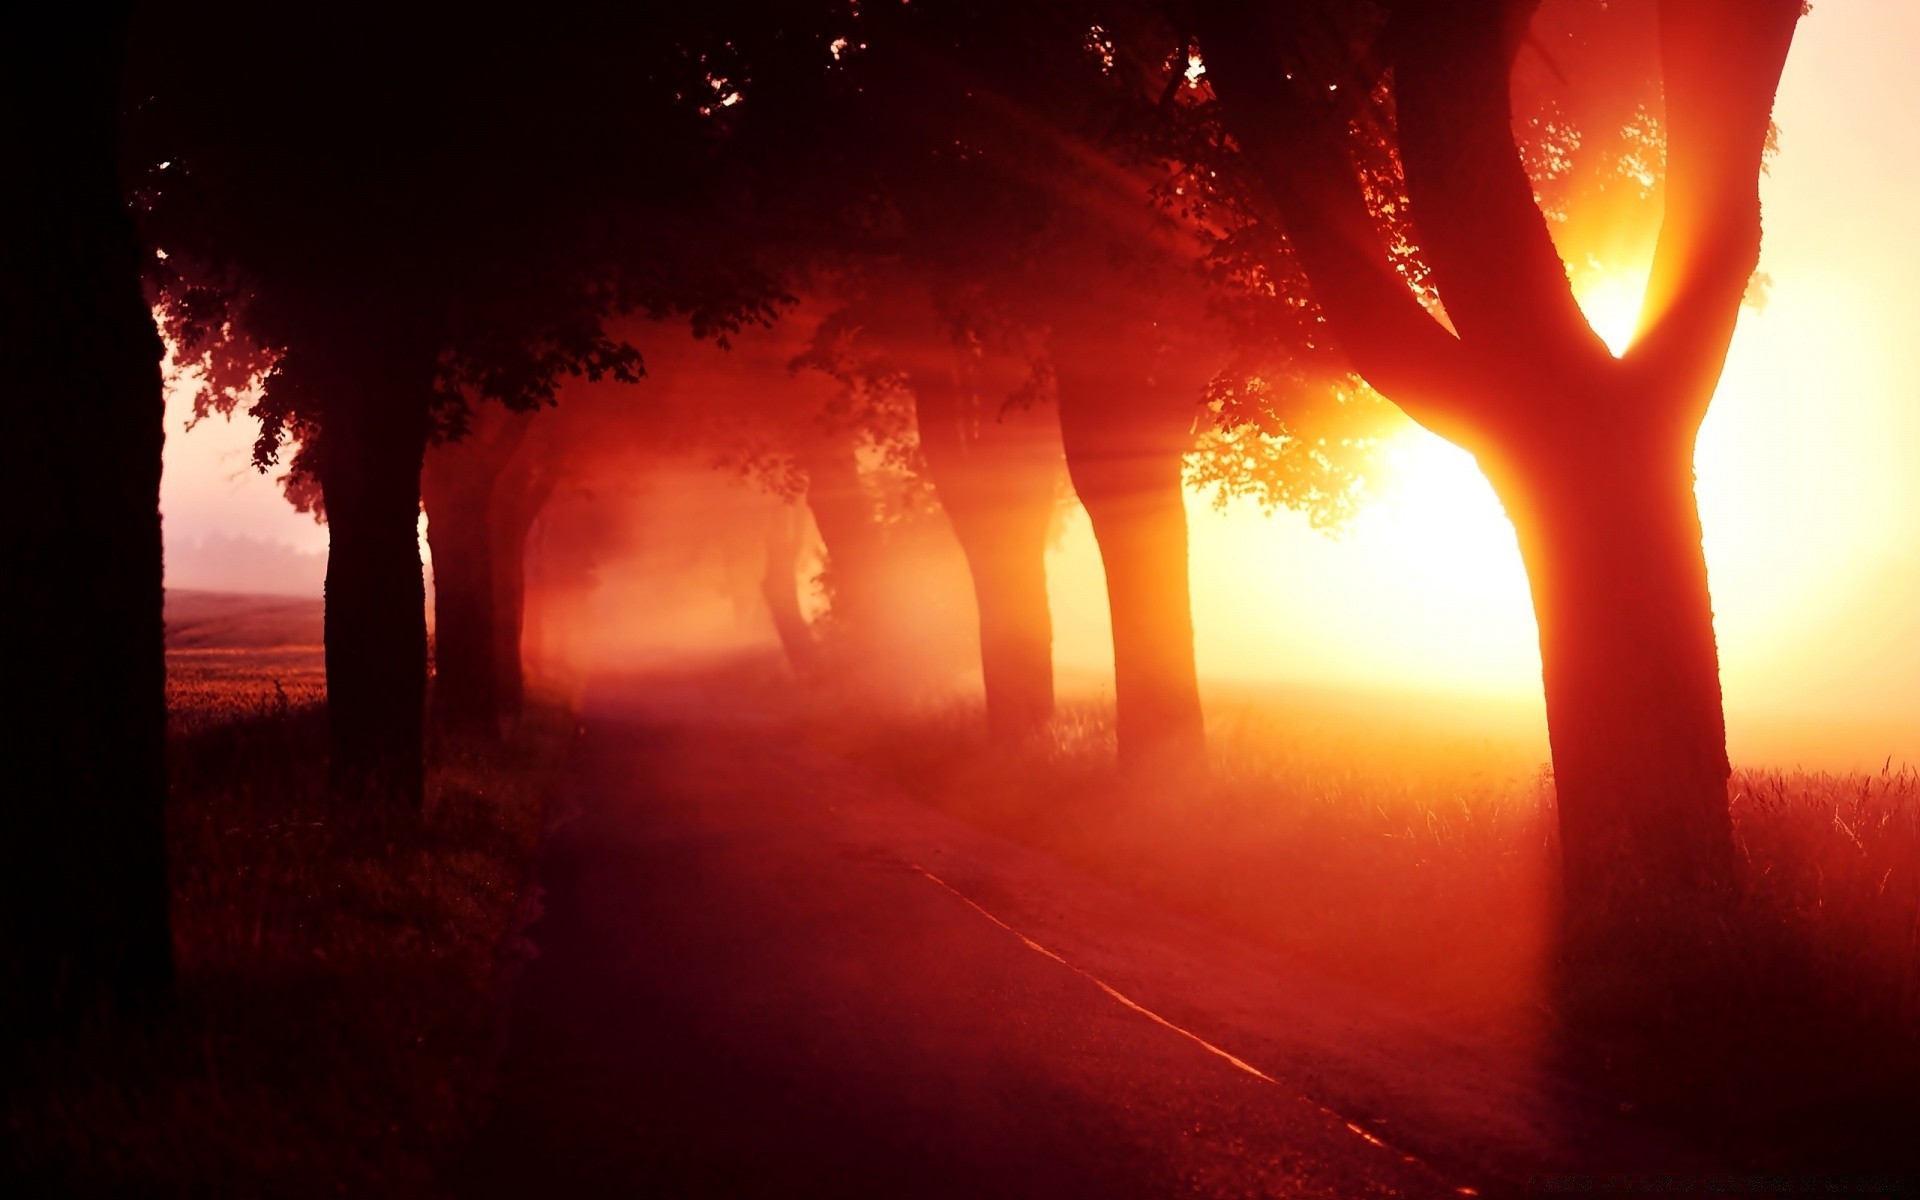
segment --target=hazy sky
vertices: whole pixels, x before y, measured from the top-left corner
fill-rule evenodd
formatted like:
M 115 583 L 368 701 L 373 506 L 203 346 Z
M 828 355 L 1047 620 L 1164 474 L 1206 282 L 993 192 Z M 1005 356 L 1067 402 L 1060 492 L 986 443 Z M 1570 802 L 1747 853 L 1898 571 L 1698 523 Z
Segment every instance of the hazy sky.
M 1907 0 L 1820 0 L 1797 34 L 1776 110 L 1782 149 L 1763 185 L 1766 237 L 1762 267 L 1774 280 L 1767 308 L 1745 313 L 1699 451 L 1700 489 L 1736 754 L 1763 751 L 1761 732 L 1804 721 L 1870 721 L 1886 732 L 1857 742 L 1920 760 L 1920 263 L 1920 76 L 1910 60 L 1920 45 L 1920 5 Z M 1246 506 L 1223 516 L 1194 501 L 1194 573 L 1201 671 L 1210 675 L 1313 682 L 1390 683 L 1532 700 L 1540 688 L 1535 632 L 1510 528 L 1469 459 L 1441 443 L 1412 440 L 1397 448 L 1401 482 L 1342 542 L 1326 540 L 1287 513 L 1268 521 Z M 184 435 L 177 403 L 170 411 L 163 503 L 174 586 L 225 586 L 221 563 L 267 568 L 257 588 L 318 594 L 315 552 L 324 550 L 325 530 L 287 508 L 272 483 L 246 465 L 251 423 L 211 421 Z M 1052 562 L 1061 661 L 1096 668 L 1110 659 L 1097 563 L 1083 513 L 1068 513 Z M 303 553 L 277 557 L 246 539 Z

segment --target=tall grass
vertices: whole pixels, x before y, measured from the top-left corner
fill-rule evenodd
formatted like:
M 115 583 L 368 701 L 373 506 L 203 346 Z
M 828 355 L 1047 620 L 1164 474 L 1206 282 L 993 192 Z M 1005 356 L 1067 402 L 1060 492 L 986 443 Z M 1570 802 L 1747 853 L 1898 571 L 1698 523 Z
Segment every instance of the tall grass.
M 1920 771 L 1905 766 L 1862 775 L 1736 771 L 1730 792 L 1746 887 L 1732 905 L 1684 931 L 1653 931 L 1656 952 L 1691 961 L 1700 996 L 1649 995 L 1649 980 L 1568 968 L 1557 938 L 1558 867 L 1551 777 L 1532 746 L 1473 736 L 1460 725 L 1377 720 L 1300 703 L 1210 709 L 1210 762 L 1128 779 L 1114 770 L 1110 708 L 1066 705 L 1046 736 L 1015 752 L 989 752 L 981 741 L 979 711 L 953 708 L 851 722 L 819 718 L 813 732 L 933 805 L 1027 842 L 1453 1023 L 1534 1041 L 1635 1107 L 1704 1120 L 1716 1132 L 1792 1129 L 1824 1145 L 1870 1154 L 1887 1121 L 1912 1120 L 1920 1087 Z M 1652 1010 L 1657 1030 L 1634 1024 Z
M 37 1191 L 73 1195 L 432 1195 L 439 1163 L 475 1129 L 487 1102 L 504 954 L 548 792 L 572 735 L 572 714 L 554 707 L 535 708 L 507 747 L 441 746 L 431 767 L 426 821 L 384 822 L 326 795 L 323 709 L 295 702 L 270 661 L 249 673 L 234 662 L 221 685 L 196 663 L 175 676 L 170 840 L 178 1004 L 157 1028 L 140 1034 L 94 1032 L 34 1062 L 8 1113 L 13 1173 Z

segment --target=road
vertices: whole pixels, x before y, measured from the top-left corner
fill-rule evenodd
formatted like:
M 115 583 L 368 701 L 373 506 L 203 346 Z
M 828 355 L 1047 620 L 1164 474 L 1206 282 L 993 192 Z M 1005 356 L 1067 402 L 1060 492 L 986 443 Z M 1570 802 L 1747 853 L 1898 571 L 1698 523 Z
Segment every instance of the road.
M 1262 950 L 1193 923 L 1057 861 L 921 806 L 768 719 L 730 711 L 696 683 L 602 691 L 588 702 L 580 748 L 539 873 L 542 913 L 526 932 L 537 953 L 516 984 L 497 1108 L 461 1178 L 472 1196 L 1445 1196 L 1516 1194 L 1530 1173 L 1660 1157 L 1620 1130 L 1596 1130 L 1592 1116 L 1514 1053 L 1423 1026 Z

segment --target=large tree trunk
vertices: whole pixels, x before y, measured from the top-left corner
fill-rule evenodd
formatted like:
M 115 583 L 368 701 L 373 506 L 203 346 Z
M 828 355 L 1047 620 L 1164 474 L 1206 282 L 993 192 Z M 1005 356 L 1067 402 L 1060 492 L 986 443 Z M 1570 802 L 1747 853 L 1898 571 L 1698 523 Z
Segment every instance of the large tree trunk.
M 1727 796 L 1729 769 L 1713 619 L 1694 484 L 1692 432 L 1671 431 L 1577 439 L 1565 434 L 1510 456 L 1481 455 L 1516 525 L 1537 616 L 1567 890 L 1578 925 L 1623 929 L 1636 920 L 1725 888 L 1733 878 L 1734 854 Z
M 1000 412 L 1000 397 L 965 395 L 951 373 L 927 369 L 914 375 L 918 431 L 930 478 L 967 561 L 975 595 L 989 738 L 999 745 L 1017 744 L 1043 728 L 1052 716 L 1055 699 L 1052 659 L 1052 627 L 1045 568 L 1046 541 L 1054 507 L 1059 458 L 1058 445 L 1038 421 Z
M 1416 301 L 1379 235 L 1365 181 L 1354 175 L 1345 120 L 1328 120 L 1265 51 L 1294 35 L 1286 6 L 1200 5 L 1195 16 L 1226 122 L 1285 220 L 1290 241 L 1333 333 L 1358 373 L 1431 429 L 1475 450 L 1517 526 L 1538 617 L 1572 934 L 1623 940 L 1664 928 L 1666 947 L 1701 953 L 1734 870 L 1725 743 L 1711 611 L 1691 476 L 1692 443 L 1718 381 L 1761 246 L 1759 188 L 1778 78 L 1804 7 L 1800 0 L 1662 0 L 1657 9 L 1666 162 L 1660 231 L 1634 343 L 1613 363 L 1581 312 L 1512 136 L 1512 10 L 1486 5 L 1403 5 L 1388 41 L 1398 153 L 1423 257 L 1448 312 L 1445 329 Z M 1671 925 L 1696 918 L 1704 923 L 1676 937 Z M 1674 1007 L 1655 985 L 1658 1008 Z
M 336 339 L 326 360 L 312 365 L 325 407 L 316 458 L 330 534 L 324 633 L 331 743 L 330 782 L 340 795 L 361 797 L 384 812 L 418 813 L 424 804 L 423 734 L 427 665 L 423 570 L 418 538 L 421 470 L 427 441 L 434 359 L 395 332 L 372 329 L 355 345 Z
M 1191 394 L 1177 387 L 1155 386 L 1146 370 L 1130 376 L 1086 363 L 1084 350 L 1058 363 L 1061 427 L 1071 481 L 1090 518 L 1106 574 L 1114 650 L 1117 751 L 1123 766 L 1204 765 L 1205 735 L 1197 682 L 1183 483 L 1183 455 L 1192 444 L 1191 421 L 1202 380 L 1195 381 Z
M 11 213 L 0 239 L 0 377 L 9 393 L 7 433 L 0 440 L 0 488 L 6 514 L 0 545 L 9 583 L 0 590 L 0 670 L 17 695 L 0 742 L 16 777 L 0 826 L 5 973 L 4 1028 L 16 1038 L 72 1021 L 103 1001 L 123 1014 L 151 1011 L 169 992 L 172 974 L 163 814 L 166 796 L 161 527 L 158 506 L 163 444 L 160 342 L 141 290 L 141 250 L 117 180 L 116 143 L 123 7 L 43 8 L 9 19 L 0 141 L 11 164 Z

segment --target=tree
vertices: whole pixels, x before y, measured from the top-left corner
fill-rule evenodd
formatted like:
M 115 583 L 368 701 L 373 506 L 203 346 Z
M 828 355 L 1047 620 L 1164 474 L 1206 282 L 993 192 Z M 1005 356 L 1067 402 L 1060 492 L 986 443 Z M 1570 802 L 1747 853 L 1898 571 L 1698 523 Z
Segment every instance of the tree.
M 495 697 L 500 721 L 517 722 L 524 710 L 526 694 L 526 658 L 523 645 L 526 621 L 527 559 L 530 534 L 559 481 L 560 464 L 556 463 L 539 428 L 523 442 L 496 479 L 488 508 L 493 574 L 493 654 Z
M 1045 728 L 1053 713 L 1052 625 L 1044 557 L 1057 506 L 1062 455 L 1053 415 L 1039 391 L 1048 368 L 1030 349 L 1000 344 L 990 331 L 970 331 L 966 346 L 953 348 L 944 367 L 927 363 L 911 374 L 919 446 L 930 480 L 965 555 L 973 583 L 989 736 L 998 744 L 1013 746 Z
M 525 526 L 514 497 L 505 490 L 509 467 L 523 447 L 532 416 L 498 407 L 477 414 L 465 436 L 436 445 L 427 453 L 421 476 L 421 496 L 428 523 L 426 534 L 433 561 L 434 606 L 432 706 L 443 726 L 491 740 L 509 711 L 510 659 L 518 663 L 517 637 L 508 653 L 508 628 L 518 629 L 510 560 L 524 550 L 515 548 L 508 522 Z
M 852 321 L 863 328 L 897 312 L 907 288 L 931 294 L 964 364 L 981 344 L 1025 345 L 1046 379 L 1039 392 L 1059 416 L 1069 474 L 1092 519 L 1106 571 L 1113 620 L 1120 755 L 1132 764 L 1169 757 L 1191 764 L 1203 740 L 1186 572 L 1183 467 L 1210 420 L 1240 421 L 1244 409 L 1204 411 L 1216 372 L 1235 369 L 1236 322 L 1209 323 L 1214 297 L 1208 275 L 1232 294 L 1248 284 L 1215 259 L 1225 236 L 1182 199 L 1181 151 L 1192 140 L 1187 49 L 1155 11 L 1091 1 L 1038 7 L 985 3 L 868 7 L 788 6 L 763 29 L 726 23 L 726 75 L 748 80 L 729 119 L 740 123 L 796 238 L 822 246 L 823 273 L 868 279 L 866 290 L 882 298 Z M 927 467 L 964 543 L 979 523 L 958 510 L 976 496 L 940 468 L 969 461 L 938 450 L 953 429 L 1000 430 L 966 414 L 1000 407 L 995 397 L 953 385 L 953 355 L 924 343 L 908 384 L 920 404 Z M 990 609 L 1031 611 L 1029 648 L 1046 635 L 1035 602 L 987 599 L 1016 577 L 1030 594 L 1044 581 L 1040 542 L 1025 537 L 1027 565 L 1012 573 L 1008 551 L 985 557 L 972 548 L 984 630 Z M 1313 445 L 1281 434 L 1275 421 L 1261 459 L 1269 466 L 1314 454 L 1340 469 L 1359 436 Z M 1266 417 L 1321 407 L 1335 392 L 1305 384 L 1266 390 Z M 1230 487 L 1253 481 L 1224 468 L 1212 476 Z M 1307 491 L 1285 487 L 1267 494 L 1300 500 Z M 1268 342 L 1265 364 L 1285 358 Z
M 8 512 L 0 547 L 10 577 L 0 604 L 9 632 L 0 661 L 17 694 L 1 742 L 17 776 L 0 825 L 0 874 L 6 911 L 4 1019 L 9 1042 L 76 1020 L 104 1002 L 121 1015 L 149 1012 L 170 992 L 172 970 L 163 815 L 167 794 L 159 484 L 163 438 L 159 340 L 141 290 L 141 253 L 116 166 L 126 6 L 108 4 L 13 13 L 4 51 L 0 143 L 12 165 L 10 217 L 0 239 L 0 366 L 13 399 L 0 449 L 0 489 Z
M 1219 366 L 1218 355 L 1195 345 L 1194 313 L 1178 324 L 1161 324 L 1134 312 L 1101 319 L 1089 330 L 1086 314 L 1064 314 L 1054 333 L 1062 432 L 1074 490 L 1088 514 L 1104 566 L 1114 642 L 1116 746 L 1122 765 L 1194 765 L 1204 763 L 1205 737 L 1194 648 L 1184 477 L 1185 458 L 1192 452 L 1206 386 Z
M 1510 78 L 1535 6 L 1501 1 L 1387 4 L 1384 22 L 1337 4 L 1262 9 L 1223 2 L 1195 4 L 1191 14 L 1222 116 L 1269 211 L 1278 215 L 1332 333 L 1361 375 L 1418 421 L 1474 453 L 1515 523 L 1537 613 L 1567 889 L 1581 915 L 1617 926 L 1672 902 L 1722 890 L 1733 877 L 1726 746 L 1715 642 L 1692 473 L 1692 450 L 1761 246 L 1757 183 L 1775 90 L 1802 0 L 1658 0 L 1658 71 L 1664 85 L 1665 208 L 1641 321 L 1631 348 L 1616 359 L 1582 316 L 1514 138 Z M 1436 307 L 1424 307 L 1409 281 L 1408 259 L 1381 236 L 1382 212 L 1409 216 Z M 1607 71 L 1605 60 L 1571 68 Z
M 969 309 L 956 297 L 931 294 L 923 282 L 869 265 L 859 289 L 822 323 L 803 362 L 835 377 L 854 395 L 878 398 L 862 407 L 869 428 L 884 424 L 874 417 L 904 403 L 911 410 L 913 444 L 904 454 L 930 485 L 967 562 L 973 589 L 988 733 L 997 745 L 1017 745 L 1044 727 L 1053 713 L 1052 626 L 1045 571 L 1046 545 L 1057 506 L 1061 453 L 1051 400 L 1051 372 L 1041 338 L 1017 327 L 996 326 L 990 312 Z M 903 428 L 889 441 L 905 443 Z
M 697 331 L 715 333 L 767 315 L 779 298 L 760 273 L 728 256 L 712 235 L 725 215 L 724 182 L 710 169 L 705 70 L 683 57 L 672 15 L 562 6 L 531 20 L 506 13 L 267 8 L 218 0 L 186 9 L 153 7 L 141 29 L 139 163 L 146 168 L 145 229 L 160 251 L 167 308 L 192 353 L 218 347 L 205 330 L 239 328 L 272 355 L 261 403 L 263 463 L 292 431 L 321 490 L 330 531 L 326 641 L 334 786 L 408 813 L 421 805 L 426 645 L 417 529 L 421 460 L 436 430 L 460 431 L 470 403 L 492 399 L 520 409 L 551 403 L 560 376 L 639 378 L 638 352 L 606 334 L 602 321 L 617 312 L 690 313 Z M 252 84 L 239 104 L 227 84 L 232 66 L 245 63 Z M 658 186 L 661 163 L 674 164 L 674 187 Z
M 848 319 L 914 396 L 925 467 L 969 560 L 977 599 L 990 730 L 1007 741 L 1042 725 L 1052 709 L 1051 632 L 1045 597 L 1044 537 L 1052 506 L 1051 435 L 1011 413 L 1081 413 L 1065 451 L 1094 518 L 1113 591 L 1123 754 L 1160 739 L 1162 721 L 1133 719 L 1148 710 L 1181 726 L 1173 741 L 1198 746 L 1199 713 L 1181 549 L 1137 570 L 1132 551 L 1172 531 L 1184 539 L 1178 436 L 1154 437 L 1162 502 L 1170 487 L 1177 530 L 1159 520 L 1152 535 L 1131 528 L 1144 507 L 1111 494 L 1144 481 L 1104 469 L 1110 450 L 1125 455 L 1144 440 L 1113 428 L 1172 401 L 1153 423 L 1190 433 L 1207 370 L 1184 397 L 1171 388 L 1142 405 L 1131 394 L 1148 390 L 1141 375 L 1081 387 L 1063 353 L 1105 368 L 1136 357 L 1111 353 L 1138 330 L 1111 326 L 1090 338 L 1076 311 L 1093 295 L 1144 284 L 1124 263 L 1143 257 L 1143 235 L 1157 234 L 1147 180 L 1117 164 L 1111 132 L 1159 65 L 1139 70 L 1084 4 L 1033 10 L 1007 5 L 821 7 L 815 39 L 833 51 L 811 63 L 790 62 L 807 40 L 786 36 L 786 47 L 729 39 L 747 77 L 742 127 L 779 151 L 768 155 L 781 196 L 795 196 L 810 239 L 828 248 L 826 270 L 854 275 L 871 298 Z M 1002 385 L 981 386 L 982 367 L 1009 347 L 1034 366 Z M 904 306 L 937 310 L 914 328 L 900 328 Z M 1174 660 L 1171 672 L 1142 666 L 1145 657 Z M 1161 623 L 1160 604 L 1175 598 L 1179 612 Z M 787 64 L 776 73 L 752 69 L 772 59 Z M 1177 590 L 1159 585 L 1171 565 Z

